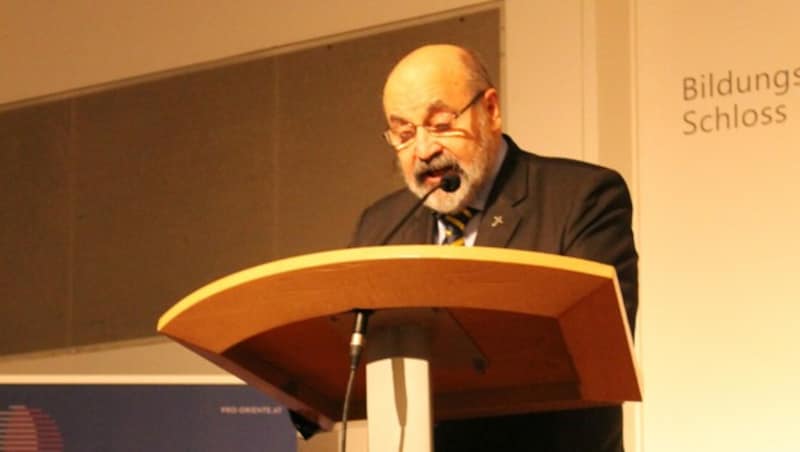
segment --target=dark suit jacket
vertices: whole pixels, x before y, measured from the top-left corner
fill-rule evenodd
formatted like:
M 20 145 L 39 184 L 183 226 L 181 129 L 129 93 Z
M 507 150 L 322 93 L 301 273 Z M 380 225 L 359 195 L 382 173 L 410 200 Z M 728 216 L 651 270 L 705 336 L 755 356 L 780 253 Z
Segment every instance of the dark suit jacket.
M 632 206 L 627 186 L 619 174 L 611 170 L 579 161 L 538 156 L 522 151 L 508 136 L 504 136 L 509 146 L 507 156 L 495 181 L 479 226 L 476 246 L 504 247 L 573 256 L 614 265 L 618 275 L 630 326 L 633 330 L 638 299 L 637 290 L 637 257 L 631 228 Z M 602 408 L 440 423 L 435 430 L 436 451 L 529 451 L 621 451 L 621 407 Z M 352 241 L 352 246 L 378 245 L 418 199 L 406 189 L 391 194 L 372 205 L 362 215 Z M 422 208 L 406 221 L 392 238 L 389 244 L 411 244 L 432 243 L 435 230 L 435 218 L 431 210 Z M 490 226 L 496 217 L 502 217 L 503 223 L 496 227 Z

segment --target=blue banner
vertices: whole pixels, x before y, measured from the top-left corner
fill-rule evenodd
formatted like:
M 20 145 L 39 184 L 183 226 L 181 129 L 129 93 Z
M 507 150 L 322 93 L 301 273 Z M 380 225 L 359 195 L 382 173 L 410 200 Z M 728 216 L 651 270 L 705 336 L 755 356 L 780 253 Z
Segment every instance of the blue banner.
M 243 385 L 154 385 L 106 384 L 48 384 L 20 385 L 0 385 L 0 452 L 17 451 L 137 451 L 227 451 L 294 452 L 296 448 L 295 433 L 285 408 L 254 389 Z

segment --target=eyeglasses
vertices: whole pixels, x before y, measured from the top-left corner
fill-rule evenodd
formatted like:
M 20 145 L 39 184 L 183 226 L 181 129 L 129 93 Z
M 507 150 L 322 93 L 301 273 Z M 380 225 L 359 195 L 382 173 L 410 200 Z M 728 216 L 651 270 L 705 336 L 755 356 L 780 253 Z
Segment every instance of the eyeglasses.
M 436 112 L 429 121 L 429 125 L 421 125 L 433 138 L 464 136 L 465 132 L 454 127 L 454 123 L 460 116 L 474 105 L 485 93 L 486 89 L 480 91 L 471 99 L 467 105 L 457 112 L 447 111 Z M 405 122 L 395 127 L 391 127 L 384 132 L 383 136 L 387 143 L 399 151 L 412 145 L 416 139 L 418 125 L 409 122 Z

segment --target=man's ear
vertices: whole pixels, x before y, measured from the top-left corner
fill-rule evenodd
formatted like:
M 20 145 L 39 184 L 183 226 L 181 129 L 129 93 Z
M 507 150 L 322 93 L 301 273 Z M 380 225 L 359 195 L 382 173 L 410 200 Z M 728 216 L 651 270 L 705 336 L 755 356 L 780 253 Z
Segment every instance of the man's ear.
M 502 120 L 498 94 L 496 88 L 488 88 L 484 95 L 484 98 L 489 116 L 489 123 L 493 131 L 502 131 Z

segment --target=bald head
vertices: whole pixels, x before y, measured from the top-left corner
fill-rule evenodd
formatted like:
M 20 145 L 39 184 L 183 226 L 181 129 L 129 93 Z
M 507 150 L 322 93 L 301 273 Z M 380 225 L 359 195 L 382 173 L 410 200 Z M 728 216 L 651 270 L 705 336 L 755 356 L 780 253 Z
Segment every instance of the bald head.
M 458 46 L 445 44 L 423 46 L 413 51 L 400 60 L 390 73 L 384 86 L 383 101 L 385 111 L 388 103 L 393 103 L 399 100 L 409 106 L 413 104 L 420 105 L 437 99 L 451 98 L 460 92 L 473 93 L 493 86 L 487 71 L 474 52 Z

